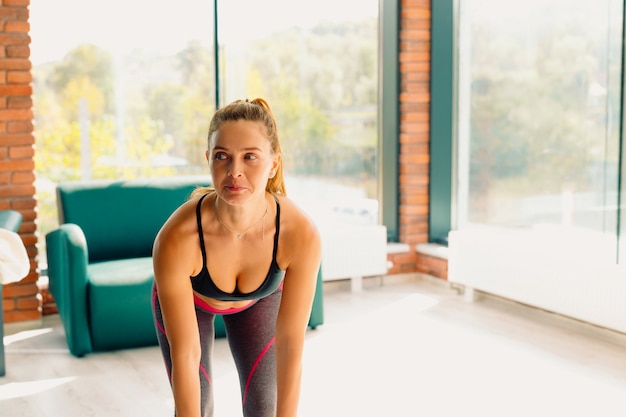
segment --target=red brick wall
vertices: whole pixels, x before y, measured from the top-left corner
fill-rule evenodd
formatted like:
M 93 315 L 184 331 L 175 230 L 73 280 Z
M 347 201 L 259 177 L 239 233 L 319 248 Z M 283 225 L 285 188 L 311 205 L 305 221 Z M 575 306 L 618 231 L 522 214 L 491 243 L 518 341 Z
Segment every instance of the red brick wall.
M 417 257 L 417 271 L 426 274 L 447 280 L 448 276 L 448 260 L 444 258 L 433 256 L 426 254 L 418 252 Z
M 426 260 L 418 255 L 415 250 L 417 245 L 428 241 L 429 200 L 430 84 L 431 30 L 431 0 L 402 0 L 400 4 L 399 62 L 400 78 L 400 115 L 399 212 L 399 241 L 410 245 L 409 253 L 391 255 L 390 259 L 399 272 L 423 271 L 427 268 L 422 263 Z M 429 268 L 441 278 L 445 278 L 440 268 L 435 269 Z
M 13 209 L 22 213 L 23 219 L 19 232 L 25 245 L 31 261 L 31 272 L 21 282 L 3 286 L 3 309 L 5 322 L 34 320 L 41 318 L 41 301 L 37 284 L 38 276 L 36 265 L 37 253 L 35 182 L 34 163 L 34 147 L 31 74 L 29 23 L 29 0 L 0 0 L 0 210 Z
M 416 255 L 414 251 L 410 251 L 408 252 L 388 254 L 388 259 L 392 265 L 387 273 L 391 275 L 396 274 L 415 272 L 417 267 L 416 264 Z

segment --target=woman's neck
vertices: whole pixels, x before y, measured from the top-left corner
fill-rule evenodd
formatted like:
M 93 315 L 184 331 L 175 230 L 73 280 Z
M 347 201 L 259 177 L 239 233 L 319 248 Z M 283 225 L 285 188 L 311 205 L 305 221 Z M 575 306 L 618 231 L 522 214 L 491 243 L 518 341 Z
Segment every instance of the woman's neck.
M 269 207 L 266 193 L 264 193 L 262 200 L 257 203 L 252 201 L 243 205 L 232 205 L 227 203 L 217 195 L 214 201 L 214 208 L 216 218 L 221 225 L 239 239 L 243 238 L 247 234 L 258 226 L 264 224 L 264 220 L 268 213 Z

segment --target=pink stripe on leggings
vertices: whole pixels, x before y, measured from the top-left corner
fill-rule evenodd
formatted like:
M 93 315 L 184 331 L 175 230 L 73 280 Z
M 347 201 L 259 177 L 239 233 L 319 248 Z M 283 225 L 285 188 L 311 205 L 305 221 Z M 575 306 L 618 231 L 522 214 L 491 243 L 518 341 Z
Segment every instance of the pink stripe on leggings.
M 270 341 L 265 347 L 255 362 L 251 370 L 247 380 L 244 392 L 243 400 L 243 404 L 245 404 L 247 396 L 248 389 L 255 371 L 261 361 L 267 352 L 275 342 L 275 337 L 273 337 Z
M 156 310 L 156 306 L 158 295 L 156 288 L 157 287 L 153 287 L 153 298 L 152 296 L 153 310 L 157 311 Z M 158 320 L 157 321 L 155 316 L 155 321 L 156 325 L 163 335 L 167 335 L 164 328 Z

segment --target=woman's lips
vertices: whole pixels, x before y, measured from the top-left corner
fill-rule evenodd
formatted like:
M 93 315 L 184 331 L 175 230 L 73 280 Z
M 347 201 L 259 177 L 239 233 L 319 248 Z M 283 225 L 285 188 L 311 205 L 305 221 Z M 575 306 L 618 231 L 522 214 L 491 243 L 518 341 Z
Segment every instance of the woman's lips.
M 224 187 L 230 191 L 239 191 L 244 189 L 246 188 L 241 186 L 235 185 L 226 185 L 228 186 Z

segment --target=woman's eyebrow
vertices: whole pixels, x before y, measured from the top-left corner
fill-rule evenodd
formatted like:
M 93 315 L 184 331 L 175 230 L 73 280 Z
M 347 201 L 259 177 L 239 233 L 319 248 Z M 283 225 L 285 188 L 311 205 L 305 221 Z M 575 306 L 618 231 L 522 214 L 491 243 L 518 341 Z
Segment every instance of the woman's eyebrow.
M 262 148 L 258 147 L 249 147 L 241 149 L 241 151 L 263 151 Z M 213 147 L 214 152 L 216 150 L 228 151 L 229 149 L 225 147 L 217 145 Z

